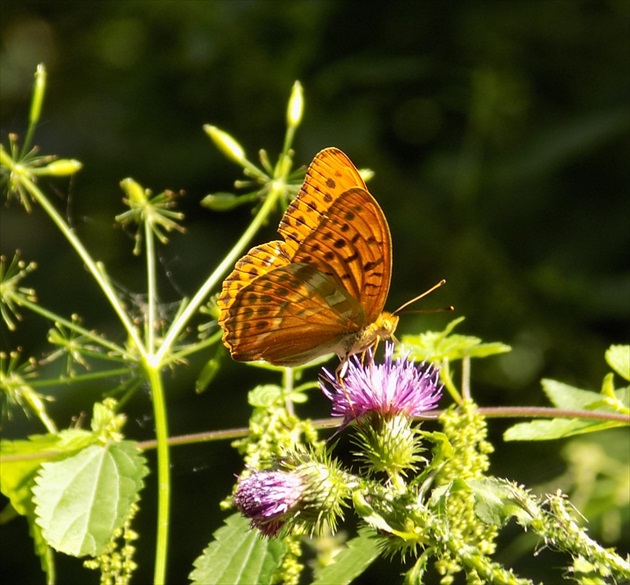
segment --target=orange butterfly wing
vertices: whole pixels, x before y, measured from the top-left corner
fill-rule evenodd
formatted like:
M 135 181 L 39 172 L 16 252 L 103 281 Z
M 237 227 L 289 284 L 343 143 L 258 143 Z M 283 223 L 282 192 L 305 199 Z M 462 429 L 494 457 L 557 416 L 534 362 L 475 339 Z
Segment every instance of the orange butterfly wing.
M 224 331 L 223 340 L 235 360 L 246 361 L 262 359 L 277 365 L 299 365 L 326 353 L 335 352 L 342 356 L 352 352 L 363 332 L 380 318 L 387 295 L 391 276 L 391 238 L 385 217 L 350 160 L 339 149 L 329 148 L 320 152 L 310 166 L 299 194 L 289 206 L 280 224 L 279 231 L 286 241 L 276 241 L 253 248 L 239 262 L 224 282 L 218 304 L 221 312 L 219 322 Z M 367 335 L 367 345 L 371 345 L 374 334 Z

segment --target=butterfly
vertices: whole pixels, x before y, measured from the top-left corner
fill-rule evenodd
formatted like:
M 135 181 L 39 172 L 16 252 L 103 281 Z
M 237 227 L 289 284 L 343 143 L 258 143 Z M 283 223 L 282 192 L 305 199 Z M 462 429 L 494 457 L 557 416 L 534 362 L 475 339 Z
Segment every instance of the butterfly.
M 390 286 L 392 265 L 391 235 L 383 211 L 368 190 L 356 167 L 342 151 L 336 148 L 326 148 L 318 153 L 310 165 L 297 197 L 290 203 L 277 229 L 283 239 L 256 246 L 238 261 L 234 269 L 224 281 L 217 303 L 220 310 L 219 324 L 223 330 L 223 341 L 236 361 L 264 360 L 278 366 L 297 366 L 329 353 L 336 353 L 344 363 L 350 355 L 363 352 L 393 335 L 399 317 L 383 310 Z

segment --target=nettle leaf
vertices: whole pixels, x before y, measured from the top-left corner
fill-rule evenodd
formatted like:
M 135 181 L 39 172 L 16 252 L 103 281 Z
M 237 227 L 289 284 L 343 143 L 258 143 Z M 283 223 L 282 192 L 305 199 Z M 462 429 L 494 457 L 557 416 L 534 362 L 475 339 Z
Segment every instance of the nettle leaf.
M 377 541 L 374 537 L 376 532 L 364 528 L 359 530 L 359 535 L 346 543 L 346 548 L 335 556 L 333 563 L 319 571 L 313 585 L 345 585 L 350 583 L 357 577 L 363 573 L 367 568 L 380 555 Z
M 277 385 L 269 384 L 258 385 L 248 393 L 248 403 L 255 408 L 261 408 L 265 409 L 284 404 L 284 400 L 281 387 Z
M 36 474 L 43 463 L 60 458 L 77 451 L 94 441 L 91 432 L 74 429 L 55 434 L 39 435 L 32 435 L 26 440 L 0 440 L 0 454 L 2 461 L 0 468 L 0 487 L 3 494 L 9 498 L 14 509 L 21 515 L 28 515 L 34 511 L 31 492 Z
M 54 582 L 54 564 L 51 551 L 46 542 L 41 529 L 36 523 L 35 508 L 32 498 L 32 490 L 36 475 L 43 463 L 63 456 L 70 450 L 74 450 L 73 444 L 77 443 L 78 437 L 73 432 L 74 443 L 69 437 L 65 431 L 59 434 L 37 435 L 30 436 L 27 440 L 0 440 L 0 454 L 2 461 L 0 468 L 0 486 L 3 494 L 8 497 L 14 510 L 21 515 L 25 516 L 28 522 L 30 534 L 33 540 L 34 549 L 41 562 L 42 569 L 48 576 L 48 582 Z M 85 440 L 90 440 L 91 434 L 83 431 Z
M 475 498 L 475 504 L 474 511 L 478 518 L 487 524 L 501 526 L 505 525 L 512 516 L 523 526 L 529 525 L 536 515 L 537 511 L 528 509 L 528 504 L 514 487 L 506 481 L 495 478 L 486 478 L 478 480 L 465 480 L 472 491 Z
M 609 366 L 620 376 L 630 382 L 630 345 L 612 345 L 605 353 L 605 359 Z
M 250 529 L 248 520 L 237 513 L 225 519 L 225 524 L 214 533 L 214 540 L 194 562 L 195 569 L 188 575 L 194 585 L 210 585 L 230 583 L 236 585 L 250 585 L 254 583 L 269 583 L 273 573 L 278 567 L 287 550 L 286 544 L 282 540 L 262 538 L 256 531 Z
M 129 512 L 129 507 L 139 499 L 139 492 L 144 484 L 142 479 L 148 472 L 144 457 L 133 441 L 122 441 L 101 445 L 92 445 L 61 461 L 44 463 L 35 480 L 33 491 L 37 521 L 49 545 L 59 551 L 76 557 L 97 556 L 103 552 L 114 531 L 122 526 Z

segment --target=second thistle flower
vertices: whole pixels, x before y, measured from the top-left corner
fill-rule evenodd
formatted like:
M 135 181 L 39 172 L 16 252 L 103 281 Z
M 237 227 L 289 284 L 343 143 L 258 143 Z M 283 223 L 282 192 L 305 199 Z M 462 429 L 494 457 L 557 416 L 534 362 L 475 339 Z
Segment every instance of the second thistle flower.
M 310 534 L 317 534 L 326 528 L 334 530 L 338 521 L 341 517 L 345 500 L 349 498 L 351 489 L 356 486 L 350 477 L 341 470 L 336 462 L 325 457 L 323 461 L 303 461 L 293 468 L 284 470 L 271 470 L 257 471 L 247 477 L 240 480 L 234 496 L 234 502 L 243 515 L 250 520 L 251 528 L 258 528 L 263 535 L 271 538 L 280 536 L 295 529 Z

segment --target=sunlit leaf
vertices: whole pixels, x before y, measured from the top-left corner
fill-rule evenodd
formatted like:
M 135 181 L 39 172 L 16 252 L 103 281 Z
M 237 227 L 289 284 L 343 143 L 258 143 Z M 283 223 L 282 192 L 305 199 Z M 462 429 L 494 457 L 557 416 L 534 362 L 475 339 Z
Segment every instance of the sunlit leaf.
M 630 345 L 613 345 L 605 352 L 605 358 L 609 366 L 618 374 L 626 380 L 630 382 Z
M 262 538 L 257 532 L 250 529 L 248 521 L 239 514 L 235 514 L 225 519 L 225 524 L 214 533 L 214 540 L 194 562 L 195 569 L 188 575 L 194 585 L 217 585 L 229 583 L 235 585 L 250 585 L 254 583 L 269 583 L 273 571 L 277 569 L 286 551 L 286 545 L 282 540 Z
M 61 552 L 78 557 L 87 555 L 96 556 L 102 553 L 114 531 L 122 526 L 129 512 L 131 505 L 139 499 L 139 491 L 144 486 L 142 478 L 148 473 L 143 456 L 133 442 L 124 441 L 103 445 L 92 445 L 61 461 L 44 463 L 35 480 L 33 491 L 37 520 L 49 545 Z
M 359 536 L 348 541 L 345 549 L 336 556 L 333 563 L 327 566 L 318 572 L 317 578 L 313 581 L 313 585 L 345 585 L 350 583 L 357 577 L 363 573 L 367 568 L 379 555 L 379 549 L 376 539 L 373 538 L 375 532 L 364 529 L 359 531 Z
M 511 517 L 515 517 L 521 525 L 526 526 L 535 518 L 536 510 L 527 509 L 527 504 L 516 489 L 506 481 L 495 478 L 486 478 L 478 480 L 467 480 L 466 482 L 474 494 L 475 500 L 475 514 L 485 523 L 499 526 L 503 526 Z

